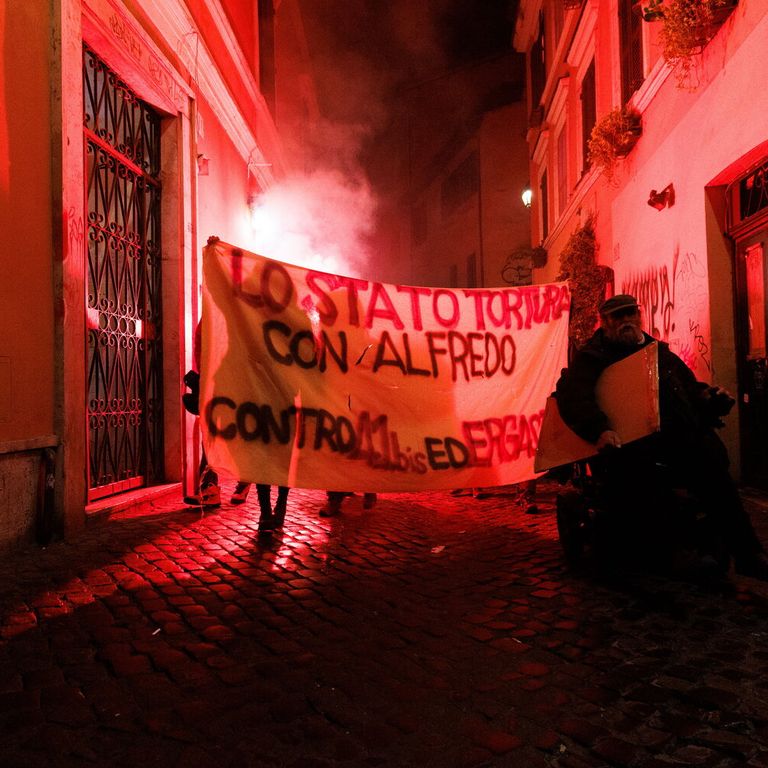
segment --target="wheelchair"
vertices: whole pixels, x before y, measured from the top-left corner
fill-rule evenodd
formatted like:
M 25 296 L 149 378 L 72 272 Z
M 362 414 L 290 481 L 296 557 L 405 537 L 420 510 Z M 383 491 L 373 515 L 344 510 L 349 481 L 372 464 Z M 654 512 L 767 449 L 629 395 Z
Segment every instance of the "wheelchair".
M 602 467 L 598 472 L 589 459 L 559 469 L 553 475 L 565 488 L 556 495 L 556 519 L 558 536 L 566 566 L 574 572 L 593 570 L 598 576 L 629 571 L 723 579 L 730 565 L 730 558 L 708 523 L 699 503 L 675 482 L 668 467 L 660 464 L 645 466 L 635 482 L 609 481 L 611 467 Z

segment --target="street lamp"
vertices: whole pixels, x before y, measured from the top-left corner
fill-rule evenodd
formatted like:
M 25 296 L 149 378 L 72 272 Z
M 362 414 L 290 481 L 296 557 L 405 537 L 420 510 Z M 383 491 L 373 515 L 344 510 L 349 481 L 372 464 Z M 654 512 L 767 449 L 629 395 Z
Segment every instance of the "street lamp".
M 532 191 L 530 185 L 531 184 L 527 184 L 522 192 L 521 197 L 523 203 L 526 208 L 530 208 L 532 203 Z

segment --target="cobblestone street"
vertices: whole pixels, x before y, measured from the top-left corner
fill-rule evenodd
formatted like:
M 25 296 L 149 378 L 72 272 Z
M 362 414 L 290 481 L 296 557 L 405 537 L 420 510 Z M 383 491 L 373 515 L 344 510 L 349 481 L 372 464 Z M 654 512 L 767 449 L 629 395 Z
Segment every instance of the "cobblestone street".
M 768 766 L 768 585 L 734 576 L 725 590 L 640 575 L 616 586 L 573 575 L 563 567 L 552 504 L 558 487 L 544 485 L 540 514 L 529 515 L 505 493 L 481 499 L 438 493 L 383 495 L 372 510 L 363 510 L 360 495 L 345 501 L 341 517 L 318 518 L 324 493 L 292 490 L 284 532 L 260 542 L 255 490 L 246 505 L 203 513 L 174 499 L 92 523 L 74 540 L 4 558 L 0 571 L 3 614 L 0 659 L 0 761 L 3 766 L 261 766 L 295 768 L 342 766 L 444 767 L 495 766 L 594 768 L 601 766 Z M 764 541 L 768 540 L 768 512 L 752 497 L 750 507 Z

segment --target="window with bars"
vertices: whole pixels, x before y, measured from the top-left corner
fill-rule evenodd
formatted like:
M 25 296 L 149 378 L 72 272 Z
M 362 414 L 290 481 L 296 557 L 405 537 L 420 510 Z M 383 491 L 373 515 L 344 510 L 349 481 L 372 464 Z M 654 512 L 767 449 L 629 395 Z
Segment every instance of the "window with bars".
M 596 122 L 596 99 L 595 76 L 595 64 L 593 59 L 590 63 L 582 80 L 581 95 L 582 139 L 582 172 L 584 173 L 589 169 L 588 148 L 588 144 L 592 130 Z
M 632 95 L 642 84 L 644 79 L 643 64 L 642 19 L 640 14 L 633 10 L 634 0 L 619 0 L 620 66 L 622 103 L 626 103 Z
M 738 221 L 742 221 L 768 208 L 768 161 L 739 181 L 738 185 Z
M 275 17 L 274 0 L 258 0 L 259 48 L 259 87 L 273 115 L 275 111 Z
M 557 191 L 558 215 L 562 215 L 566 207 L 568 198 L 569 189 L 567 175 L 567 139 L 566 124 L 561 127 L 556 143 L 557 158 Z
M 541 211 L 542 233 L 542 241 L 546 239 L 549 233 L 549 212 L 548 189 L 547 171 L 545 169 L 541 175 L 540 186 L 540 199 Z
M 531 88 L 531 92 L 532 98 L 531 103 L 532 111 L 536 112 L 543 93 L 546 81 L 545 46 L 544 15 L 540 12 L 539 17 L 539 34 L 531 49 L 530 56 Z

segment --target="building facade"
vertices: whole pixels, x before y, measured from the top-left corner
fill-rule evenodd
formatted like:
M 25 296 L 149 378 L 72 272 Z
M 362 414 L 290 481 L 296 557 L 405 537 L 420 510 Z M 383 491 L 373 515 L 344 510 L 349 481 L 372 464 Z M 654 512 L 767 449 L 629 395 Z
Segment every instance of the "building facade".
M 604 291 L 634 293 L 642 303 L 646 330 L 669 343 L 701 379 L 723 385 L 738 397 L 738 408 L 723 433 L 742 482 L 768 489 L 768 391 L 766 387 L 765 243 L 768 235 L 768 197 L 764 180 L 768 165 L 767 102 L 759 86 L 768 76 L 768 5 L 758 0 L 582 0 L 520 0 L 514 47 L 526 54 L 528 94 L 528 145 L 533 193 L 532 243 L 546 250 L 545 264 L 534 272 L 535 283 L 555 280 L 574 234 L 589 226 L 594 230 L 597 263 L 612 277 Z
M 297 0 L 60 0 L 50 3 L 9 0 L 0 7 L 0 38 L 4 53 L 0 76 L 0 261 L 4 298 L 0 312 L 0 549 L 77 530 L 90 516 L 163 493 L 190 493 L 199 449 L 195 421 L 182 407 L 183 375 L 193 364 L 193 337 L 200 310 L 201 251 L 210 235 L 248 248 L 251 237 L 249 203 L 293 168 L 305 166 L 301 145 L 317 109 Z
M 525 124 L 525 108 L 522 100 L 484 111 L 478 116 L 471 132 L 461 135 L 456 143 L 449 147 L 450 158 L 414 192 L 410 214 L 410 252 L 413 282 L 419 284 L 471 287 L 530 284 L 532 271 L 532 250 L 529 246 L 529 217 L 520 196 L 525 186 L 527 173 L 523 142 L 510 140 L 515 128 L 520 135 Z
M 414 284 L 453 287 L 483 287 L 530 284 L 533 252 L 530 246 L 529 212 L 522 203 L 521 194 L 526 185 L 528 170 L 525 141 L 526 113 L 521 57 L 512 50 L 406 87 L 400 105 L 400 128 L 392 135 L 406 138 L 390 153 L 400 184 L 399 204 L 384 230 L 400 234 L 397 244 L 399 262 L 410 265 L 410 282 Z

